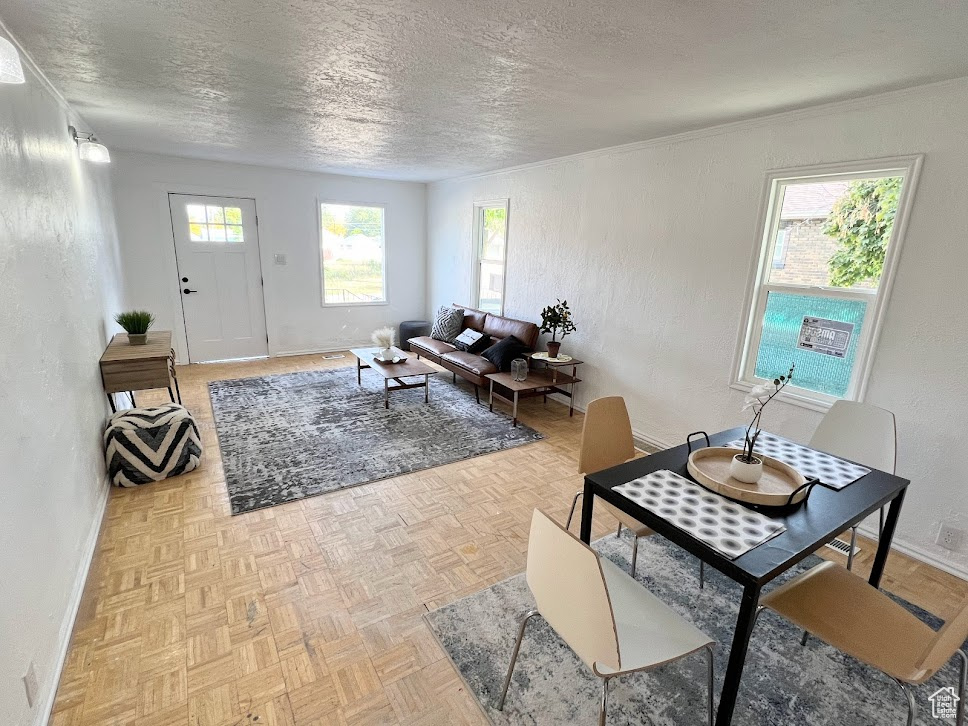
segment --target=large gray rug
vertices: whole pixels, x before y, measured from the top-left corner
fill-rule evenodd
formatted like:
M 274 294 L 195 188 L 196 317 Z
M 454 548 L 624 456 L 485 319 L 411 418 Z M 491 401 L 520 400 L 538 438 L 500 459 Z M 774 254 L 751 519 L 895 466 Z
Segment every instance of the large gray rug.
M 543 438 L 538 432 L 521 424 L 512 429 L 510 417 L 476 403 L 472 390 L 451 383 L 449 375 L 431 376 L 431 403 L 425 404 L 422 388 L 391 393 L 389 411 L 383 406 L 383 378 L 369 370 L 362 371 L 362 386 L 358 386 L 354 367 L 212 382 L 209 387 L 233 515 L 368 482 L 396 476 L 522 445 Z
M 426 615 L 431 627 L 486 713 L 494 724 L 596 724 L 601 684 L 541 618 L 531 619 L 503 712 L 495 710 L 514 641 L 518 615 L 534 605 L 522 574 Z M 865 726 L 905 724 L 907 704 L 897 684 L 881 674 L 812 638 L 804 648 L 799 645 L 800 631 L 767 611 L 761 615 L 753 635 L 733 724 L 740 726 Z M 717 701 L 740 598 L 740 588 L 719 573 L 707 571 L 706 589 L 699 590 L 696 560 L 657 535 L 640 541 L 637 580 L 718 641 L 716 657 Z M 631 674 L 609 684 L 609 725 L 654 724 L 682 726 L 705 723 L 705 658 L 699 654 L 648 673 Z M 943 686 L 957 687 L 957 666 L 950 662 L 943 671 L 917 690 L 920 725 L 951 723 L 932 718 L 928 696 Z M 631 541 L 608 536 L 595 543 L 595 548 L 627 570 Z M 940 621 L 903 600 L 903 605 L 937 629 Z M 818 563 L 820 558 L 809 557 L 795 572 Z

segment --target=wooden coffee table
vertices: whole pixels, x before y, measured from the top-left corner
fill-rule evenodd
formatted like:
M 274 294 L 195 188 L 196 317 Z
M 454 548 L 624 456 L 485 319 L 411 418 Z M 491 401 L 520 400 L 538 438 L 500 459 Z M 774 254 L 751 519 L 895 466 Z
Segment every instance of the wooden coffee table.
M 573 393 L 575 383 L 581 382 L 578 378 L 559 371 L 542 368 L 529 370 L 526 381 L 515 381 L 511 373 L 505 372 L 493 373 L 486 376 L 490 381 L 490 389 L 489 406 L 492 411 L 495 396 L 512 404 L 512 426 L 517 426 L 517 409 L 519 398 L 527 398 L 537 396 L 545 396 L 551 393 L 560 392 L 560 386 L 570 386 Z
M 384 363 L 373 358 L 381 349 L 374 347 L 370 348 L 351 349 L 350 353 L 357 357 L 357 370 L 358 384 L 361 385 L 361 371 L 365 368 L 372 368 L 381 374 L 384 379 L 384 400 L 385 408 L 389 409 L 389 392 L 394 391 L 424 387 L 425 391 L 425 403 L 429 403 L 429 377 L 438 371 L 397 348 L 392 348 L 394 355 L 406 359 L 398 363 Z M 402 379 L 416 376 L 422 376 L 424 380 L 415 382 L 407 382 Z M 390 386 L 391 379 L 396 385 Z

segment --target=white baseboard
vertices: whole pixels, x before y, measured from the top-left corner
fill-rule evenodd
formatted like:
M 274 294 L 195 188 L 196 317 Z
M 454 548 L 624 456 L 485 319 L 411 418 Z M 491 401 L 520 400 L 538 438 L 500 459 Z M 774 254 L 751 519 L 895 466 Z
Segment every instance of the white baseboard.
M 968 568 L 950 562 L 942 559 L 918 545 L 911 544 L 895 536 L 892 544 L 892 548 L 918 561 L 962 579 L 968 580 Z M 859 533 L 873 540 L 877 540 L 878 534 L 876 529 L 863 525 L 857 528 Z
M 82 552 L 82 557 L 72 589 L 67 612 L 62 622 L 58 636 L 60 644 L 56 666 L 44 685 L 44 694 L 34 720 L 34 726 L 45 726 L 50 719 L 58 687 L 69 649 L 74 626 L 96 549 L 110 493 L 110 484 L 105 477 L 102 488 L 103 494 L 97 506 L 97 511 Z
M 345 352 L 352 348 L 369 347 L 374 347 L 371 341 L 358 341 L 356 342 L 347 342 L 335 347 L 314 348 L 310 349 L 279 351 L 270 354 L 270 357 L 288 357 L 306 355 L 323 354 L 337 352 Z

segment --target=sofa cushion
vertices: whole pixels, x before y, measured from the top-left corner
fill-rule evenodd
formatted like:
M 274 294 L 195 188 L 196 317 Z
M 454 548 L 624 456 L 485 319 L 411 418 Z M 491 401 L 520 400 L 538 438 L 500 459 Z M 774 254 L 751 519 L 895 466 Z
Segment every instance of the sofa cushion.
M 524 356 L 531 349 L 513 335 L 509 335 L 492 346 L 483 352 L 482 356 L 491 362 L 501 371 L 510 371 L 511 367 L 511 362 L 515 359 Z
M 442 356 L 442 360 L 464 369 L 477 376 L 482 377 L 488 374 L 498 372 L 498 368 L 493 363 L 478 355 L 461 351 L 454 351 Z
M 478 355 L 484 350 L 491 346 L 493 341 L 489 335 L 468 328 L 463 331 L 454 342 L 454 346 L 459 350 Z
M 459 305 L 454 302 L 453 307 L 463 309 L 464 315 L 462 329 L 470 328 L 479 332 L 483 331 L 485 320 L 488 314 L 482 311 Z
M 483 331 L 495 338 L 505 338 L 513 335 L 523 344 L 532 349 L 538 340 L 538 326 L 529 322 L 488 314 L 485 320 Z
M 455 350 L 455 346 L 445 342 L 434 339 L 428 336 L 412 338 L 409 341 L 411 348 L 417 352 L 427 351 L 436 355 L 441 356 Z
M 453 343 L 455 338 L 461 333 L 464 316 L 464 311 L 459 308 L 441 306 L 436 314 L 431 333 L 431 338 L 449 343 Z

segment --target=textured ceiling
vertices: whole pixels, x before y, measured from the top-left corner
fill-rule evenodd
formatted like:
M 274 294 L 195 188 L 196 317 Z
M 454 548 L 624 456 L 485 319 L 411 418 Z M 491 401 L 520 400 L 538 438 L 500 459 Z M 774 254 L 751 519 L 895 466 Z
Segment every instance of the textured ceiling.
M 968 74 L 968 4 L 959 1 L 861 0 L 806 3 L 801 0 L 608 0 L 588 1 L 354 0 L 7 0 L 0 9 L 0 17 L 70 102 L 83 114 L 109 147 L 313 170 L 325 170 L 404 179 L 429 180 L 504 167 L 789 109 Z

